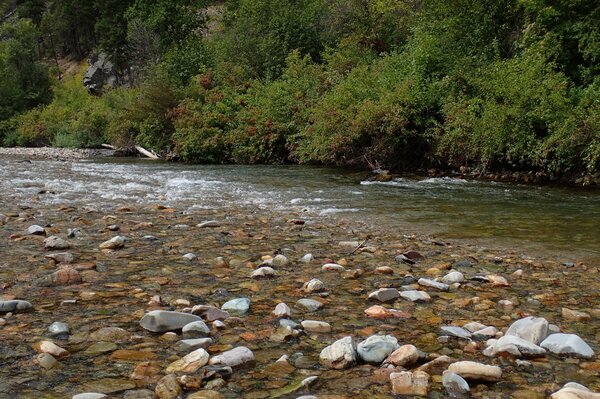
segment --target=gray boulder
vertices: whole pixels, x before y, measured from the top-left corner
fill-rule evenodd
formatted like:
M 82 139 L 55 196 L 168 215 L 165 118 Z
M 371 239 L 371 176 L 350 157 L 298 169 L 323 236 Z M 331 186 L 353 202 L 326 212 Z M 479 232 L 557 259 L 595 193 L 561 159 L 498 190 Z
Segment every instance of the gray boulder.
M 154 332 L 167 332 L 181 329 L 188 324 L 197 321 L 203 321 L 200 317 L 192 314 L 172 311 L 155 310 L 144 315 L 140 321 L 140 325 L 145 329 Z
M 398 342 L 396 338 L 390 335 L 383 336 L 373 335 L 358 344 L 357 349 L 358 354 L 365 362 L 369 363 L 380 364 L 387 357 L 397 349 L 399 348 Z
M 590 346 L 578 336 L 574 334 L 569 334 L 557 333 L 549 336 L 542 342 L 540 346 L 555 354 L 561 354 L 572 355 L 585 358 L 591 358 L 594 356 L 594 352 Z

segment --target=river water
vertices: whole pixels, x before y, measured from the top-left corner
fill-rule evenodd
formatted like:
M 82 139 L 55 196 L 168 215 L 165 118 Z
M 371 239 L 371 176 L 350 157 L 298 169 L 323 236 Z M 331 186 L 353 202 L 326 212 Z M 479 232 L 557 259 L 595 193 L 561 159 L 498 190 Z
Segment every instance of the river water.
M 306 211 L 307 216 L 334 216 L 360 221 L 386 229 L 397 230 L 399 234 L 428 234 L 444 239 L 464 239 L 483 245 L 572 258 L 600 259 L 600 192 L 569 188 L 543 187 L 452 178 L 397 179 L 385 183 L 364 181 L 365 173 L 309 166 L 217 166 L 172 164 L 129 159 L 88 160 L 74 162 L 36 161 L 26 163 L 0 158 L 0 184 L 1 200 L 26 205 L 33 203 L 104 207 L 108 208 L 118 203 L 166 203 L 170 206 L 213 209 L 225 209 L 235 207 L 256 207 L 262 209 Z

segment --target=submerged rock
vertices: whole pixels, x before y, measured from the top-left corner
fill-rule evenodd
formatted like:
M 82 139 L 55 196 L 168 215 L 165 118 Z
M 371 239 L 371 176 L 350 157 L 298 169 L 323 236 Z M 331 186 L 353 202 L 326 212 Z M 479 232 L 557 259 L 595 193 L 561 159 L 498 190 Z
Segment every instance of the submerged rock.
M 574 334 L 568 334 L 559 333 L 548 336 L 540 345 L 540 346 L 555 354 L 560 354 L 571 355 L 590 359 L 594 356 L 594 352 L 590 346 L 578 336 Z
M 398 342 L 396 338 L 390 335 L 381 336 L 379 335 L 373 335 L 358 344 L 357 349 L 358 354 L 365 362 L 370 363 L 379 364 L 394 351 L 399 348 Z
M 201 348 L 193 351 L 182 358 L 172 363 L 167 367 L 166 372 L 169 373 L 183 372 L 188 373 L 193 373 L 208 363 L 209 359 L 209 355 L 205 349 Z
M 249 311 L 250 305 L 250 300 L 247 298 L 236 298 L 226 302 L 222 305 L 221 310 L 225 311 L 232 315 L 239 316 L 245 315 Z
M 356 344 L 351 336 L 347 336 L 336 341 L 322 350 L 319 359 L 321 364 L 326 367 L 337 369 L 344 369 L 350 367 L 356 363 L 356 357 L 357 353 L 356 348 Z
M 488 381 L 492 382 L 499 381 L 502 375 L 502 370 L 497 366 L 493 366 L 471 361 L 460 361 L 449 365 L 448 370 L 450 372 L 456 373 L 465 379 Z
M 455 373 L 451 372 L 444 372 L 442 378 L 442 383 L 447 392 L 452 396 L 459 396 L 464 395 L 470 392 L 470 387 L 466 380 L 459 375 Z
M 140 321 L 140 325 L 145 329 L 154 332 L 164 332 L 182 329 L 186 325 L 195 321 L 203 321 L 200 317 L 192 314 L 172 311 L 155 310 L 144 315 Z
M 235 367 L 243 365 L 254 361 L 254 354 L 248 347 L 240 346 L 215 356 L 210 359 L 209 364 L 214 365 L 223 365 L 231 367 Z
M 8 300 L 6 301 L 0 301 L 0 313 L 7 313 L 12 312 L 10 313 L 26 312 L 31 310 L 34 308 L 30 302 L 22 300 Z
M 391 373 L 390 376 L 390 380 L 392 384 L 392 392 L 397 395 L 427 396 L 429 388 L 429 374 L 422 371 L 415 371 L 414 373 L 409 371 L 401 371 L 403 372 Z

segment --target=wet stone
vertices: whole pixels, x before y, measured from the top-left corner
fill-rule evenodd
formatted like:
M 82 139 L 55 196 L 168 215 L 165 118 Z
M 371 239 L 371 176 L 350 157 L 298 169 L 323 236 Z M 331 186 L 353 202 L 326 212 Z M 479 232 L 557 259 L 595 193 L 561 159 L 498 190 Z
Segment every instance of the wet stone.
M 125 237 L 121 236 L 116 236 L 100 244 L 99 247 L 101 249 L 106 249 L 113 250 L 122 249 L 125 245 L 126 240 Z
M 251 278 L 260 278 L 273 277 L 277 274 L 273 268 L 267 266 L 263 266 L 255 270 L 251 273 Z
M 346 270 L 344 266 L 334 263 L 327 263 L 323 265 L 322 268 L 323 271 L 327 271 L 342 272 Z
M 61 238 L 56 236 L 50 236 L 44 240 L 44 243 L 45 249 L 50 250 L 65 250 L 71 248 L 70 244 Z
M 102 399 L 107 398 L 109 397 L 105 394 L 101 393 L 95 393 L 89 392 L 91 393 L 83 393 L 72 396 L 72 399 Z
M 254 361 L 254 355 L 252 351 L 246 347 L 241 346 L 225 352 L 211 358 L 208 364 L 215 365 L 223 365 L 231 367 L 235 367 L 243 365 Z
M 291 310 L 287 304 L 283 303 L 278 303 L 272 313 L 274 316 L 283 318 L 290 317 L 291 315 Z
M 404 345 L 400 347 L 394 351 L 385 359 L 384 364 L 391 364 L 395 366 L 409 366 L 417 362 L 419 358 L 419 352 L 417 348 L 413 345 Z
M 426 396 L 428 394 L 429 386 L 429 374 L 422 371 L 411 372 L 409 371 L 402 371 L 404 372 L 392 373 L 390 375 L 390 380 L 392 384 L 392 391 L 394 394 L 401 395 Z
M 356 345 L 352 337 L 348 336 L 336 341 L 323 349 L 320 354 L 320 362 L 323 366 L 335 369 L 344 369 L 350 367 L 356 363 L 357 356 Z
M 156 386 L 155 390 L 156 396 L 160 399 L 175 399 L 182 393 L 182 389 L 180 385 L 177 380 L 176 375 L 170 374 L 165 376 L 160 380 Z
M 250 299 L 246 298 L 236 298 L 231 300 L 224 303 L 221 309 L 234 316 L 242 316 L 246 314 L 250 308 Z
M 409 291 L 401 291 L 400 293 L 400 297 L 407 300 L 414 302 L 426 302 L 431 301 L 431 298 L 427 292 L 423 291 L 411 290 L 407 290 Z
M 540 345 L 542 347 L 553 353 L 561 355 L 570 355 L 589 359 L 594 356 L 594 352 L 590 346 L 578 336 L 574 334 L 565 334 L 559 333 L 557 334 L 552 334 L 545 339 Z
M 174 346 L 174 349 L 179 352 L 189 352 L 201 348 L 205 348 L 212 344 L 213 340 L 210 338 L 200 338 L 196 339 L 186 339 L 178 341 Z
M 179 312 L 157 310 L 155 311 L 151 311 L 144 315 L 140 321 L 140 325 L 145 329 L 154 332 L 164 332 L 182 329 L 186 325 L 195 321 L 203 321 L 200 317 L 192 314 Z
M 437 289 L 441 291 L 448 291 L 449 289 L 449 285 L 447 284 L 442 283 L 429 279 L 423 278 L 418 279 L 418 284 L 423 286 Z
M 397 289 L 391 288 L 382 288 L 369 294 L 368 298 L 372 300 L 376 300 L 382 302 L 386 302 L 391 301 L 400 297 L 400 294 Z
M 442 378 L 442 384 L 450 396 L 460 397 L 470 392 L 470 387 L 466 380 L 459 375 L 455 373 L 451 372 L 444 372 Z
M 468 379 L 495 382 L 495 381 L 499 381 L 502 375 L 502 370 L 497 366 L 493 366 L 471 361 L 459 361 L 448 366 L 448 371 L 460 375 L 463 379 Z
M 188 373 L 193 373 L 208 363 L 209 359 L 209 355 L 204 348 L 199 348 L 188 354 L 182 358 L 172 363 L 167 367 L 166 372 L 169 373 L 183 372 Z
M 22 300 L 9 300 L 7 301 L 0 301 L 0 313 L 16 313 L 25 312 L 29 311 L 33 309 L 32 303 Z
M 460 272 L 456 271 L 452 271 L 444 276 L 442 279 L 442 282 L 449 285 L 456 283 L 463 283 L 465 280 L 464 275 Z
M 323 282 L 317 279 L 311 279 L 311 280 L 307 282 L 304 284 L 302 289 L 307 293 L 320 292 L 325 290 L 325 286 Z
M 210 334 L 210 328 L 206 325 L 204 321 L 198 320 L 187 324 L 182 328 L 182 332 L 185 337 L 192 338 L 199 337 L 203 337 Z
M 460 327 L 454 326 L 443 326 L 442 325 L 441 330 L 443 333 L 454 337 L 466 339 L 470 339 L 472 335 L 471 334 L 470 332 Z
M 117 349 L 119 347 L 113 342 L 97 342 L 92 345 L 85 350 L 84 354 L 90 356 L 95 356 L 104 353 L 111 352 Z
M 68 252 L 62 252 L 58 253 L 55 253 L 46 255 L 45 257 L 49 259 L 51 259 L 57 263 L 66 264 L 70 264 L 74 262 L 75 261 L 75 257 L 72 253 Z
M 312 299 L 304 298 L 302 299 L 301 299 L 296 302 L 298 306 L 309 312 L 314 312 L 322 308 L 323 304 L 320 302 Z
M 287 265 L 288 265 L 289 261 L 287 257 L 283 255 L 279 254 L 272 259 L 272 265 L 277 268 L 284 267 Z
M 198 228 L 213 228 L 220 227 L 220 223 L 218 221 L 212 220 L 208 220 L 210 221 L 205 221 L 198 224 L 197 225 Z
M 396 338 L 390 335 L 381 336 L 379 335 L 374 335 L 361 342 L 357 346 L 357 354 L 367 363 L 379 364 L 394 351 L 399 348 L 398 342 Z
M 507 353 L 516 356 L 536 356 L 543 355 L 546 353 L 545 349 L 519 337 L 511 335 L 505 335 L 499 339 L 491 346 L 486 350 L 485 354 L 489 354 L 490 356 L 494 356 L 500 353 Z
M 55 336 L 66 335 L 70 333 L 69 327 L 66 323 L 60 322 L 54 322 L 48 327 L 48 331 L 51 336 Z
M 303 328 L 306 332 L 313 333 L 327 333 L 331 332 L 331 328 L 330 324 L 325 322 L 312 320 L 304 320 L 301 324 Z
M 543 318 L 538 318 L 531 316 L 516 321 L 510 326 L 505 335 L 511 335 L 516 336 L 536 345 L 538 345 L 545 339 L 548 334 L 548 321 Z
M 36 225 L 30 225 L 27 230 L 27 234 L 32 235 L 44 235 L 46 234 L 45 230 L 42 226 Z
M 58 364 L 58 361 L 51 354 L 47 353 L 41 353 L 36 356 L 36 363 L 41 367 L 45 369 L 50 369 L 54 367 L 54 366 Z

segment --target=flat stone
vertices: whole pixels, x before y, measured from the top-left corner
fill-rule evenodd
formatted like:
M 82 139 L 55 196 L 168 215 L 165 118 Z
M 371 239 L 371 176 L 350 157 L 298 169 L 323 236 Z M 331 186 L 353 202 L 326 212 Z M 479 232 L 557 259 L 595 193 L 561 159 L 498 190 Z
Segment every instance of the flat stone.
M 185 399 L 225 399 L 224 395 L 217 391 L 205 389 L 191 394 Z
M 493 366 L 471 361 L 459 361 L 449 365 L 448 370 L 450 372 L 456 373 L 465 379 L 479 380 L 492 382 L 499 381 L 502 375 L 502 370 L 497 366 Z
M 203 320 L 198 320 L 187 324 L 182 328 L 182 332 L 184 336 L 193 338 L 198 337 L 202 337 L 206 336 L 210 334 L 210 329 Z
M 85 350 L 84 353 L 86 355 L 93 356 L 98 355 L 104 353 L 111 352 L 117 350 L 118 346 L 113 342 L 97 342 L 92 345 Z
M 231 315 L 227 312 L 212 306 L 204 305 L 197 305 L 192 308 L 192 313 L 195 314 L 201 315 L 206 321 L 210 322 L 218 320 L 227 320 Z
M 155 310 L 144 315 L 140 321 L 140 325 L 145 329 L 154 332 L 167 332 L 181 329 L 188 324 L 195 321 L 203 321 L 200 317 L 192 314 L 172 311 Z
M 209 355 L 207 351 L 203 348 L 199 348 L 188 354 L 182 358 L 172 363 L 167 367 L 166 372 L 169 373 L 183 372 L 186 373 L 193 373 L 208 363 L 209 359 Z
M 101 393 L 93 393 L 89 392 L 91 393 L 83 393 L 72 396 L 72 399 L 102 399 L 107 398 L 109 397 L 105 394 Z
M 417 362 L 419 358 L 419 351 L 414 345 L 410 345 L 410 344 L 401 346 L 393 352 L 385 359 L 384 364 L 392 364 L 395 366 L 399 366 L 403 367 L 405 366 L 409 366 Z
M 54 366 L 58 364 L 58 361 L 51 354 L 47 353 L 39 353 L 36 357 L 36 361 L 39 366 L 45 369 L 50 369 L 54 367 Z
M 68 252 L 58 252 L 60 253 L 56 253 L 45 255 L 45 258 L 51 259 L 57 263 L 66 264 L 70 264 L 74 262 L 76 258 L 72 253 Z
M 327 263 L 322 266 L 322 270 L 325 271 L 345 271 L 345 270 L 344 266 L 334 263 Z
M 570 382 L 562 386 L 564 387 L 550 396 L 551 399 L 600 399 L 600 393 L 591 392 L 588 388 L 580 384 Z
M 320 321 L 310 320 L 305 320 L 300 323 L 306 332 L 321 333 L 326 333 L 331 332 L 331 327 L 329 323 Z
M 399 310 L 393 309 L 387 309 L 380 305 L 374 305 L 364 310 L 364 312 L 368 317 L 376 319 L 397 318 L 410 318 L 411 316 L 410 314 Z
M 214 220 L 209 220 L 211 221 L 205 221 L 198 224 L 197 225 L 198 228 L 213 228 L 220 227 L 220 223 L 219 222 Z
M 213 340 L 210 338 L 200 338 L 196 339 L 186 339 L 178 341 L 174 346 L 174 349 L 179 352 L 189 352 L 201 348 L 205 348 L 212 344 Z
M 454 326 L 441 326 L 441 331 L 445 334 L 455 337 L 465 339 L 470 339 L 472 335 L 469 331 L 460 327 Z
M 236 298 L 226 302 L 222 305 L 221 310 L 225 311 L 232 315 L 237 316 L 242 316 L 246 314 L 249 310 L 250 306 L 250 300 L 247 298 Z
M 442 384 L 448 393 L 452 396 L 458 396 L 466 394 L 470 392 L 470 387 L 466 380 L 459 375 L 455 373 L 451 372 L 444 372 L 442 378 Z
M 562 316 L 565 320 L 570 321 L 580 322 L 587 321 L 591 320 L 591 315 L 587 313 L 566 308 L 562 308 Z
M 196 259 L 198 257 L 195 254 L 191 253 L 186 253 L 181 257 L 188 261 L 192 261 Z
M 431 298 L 427 292 L 423 291 L 413 290 L 410 290 L 406 291 L 401 291 L 400 293 L 400 297 L 407 300 L 414 302 L 420 302 L 418 301 L 426 302 L 431 301 Z
M 44 227 L 37 225 L 30 225 L 27 230 L 27 234 L 32 235 L 45 235 L 46 233 Z
M 536 345 L 539 345 L 548 335 L 548 321 L 543 318 L 538 318 L 530 316 L 530 317 L 523 318 L 516 321 L 510 326 L 505 335 L 511 335 L 516 336 Z
M 357 354 L 355 342 L 351 336 L 347 336 L 336 341 L 322 350 L 319 357 L 320 362 L 323 366 L 335 369 L 344 369 L 350 367 L 356 363 Z
M 488 338 L 492 338 L 496 336 L 498 332 L 498 329 L 492 326 L 488 327 L 486 327 L 480 330 L 478 330 L 472 333 L 473 337 L 476 338 L 481 338 L 485 339 Z
M 358 354 L 366 363 L 380 364 L 392 353 L 399 348 L 398 342 L 396 338 L 390 335 L 380 336 L 382 335 L 373 335 L 358 344 L 357 349 Z
M 102 393 L 108 394 L 115 393 L 132 389 L 136 388 L 135 384 L 131 381 L 126 379 L 116 378 L 105 378 L 103 379 L 86 382 L 83 385 L 86 391 Z
M 545 355 L 546 351 L 545 349 L 519 337 L 511 335 L 505 335 L 496 341 L 490 350 L 489 355 L 493 356 L 499 353 L 508 353 L 515 356 L 541 356 Z
M 291 310 L 288 305 L 282 302 L 277 305 L 276 306 L 272 313 L 274 316 L 283 318 L 290 317 L 291 315 Z
M 477 322 L 471 322 L 464 325 L 463 328 L 472 333 L 487 328 L 487 326 L 481 323 Z
M 303 308 L 307 311 L 311 312 L 315 312 L 323 307 L 323 305 L 321 302 L 311 299 L 306 298 L 302 298 L 296 302 L 297 305 Z
M 386 302 L 394 300 L 400 297 L 400 294 L 397 289 L 393 288 L 381 288 L 369 294 L 368 298 L 370 299 L 377 300 L 381 302 Z
M 33 309 L 33 307 L 31 303 L 27 301 L 21 300 L 9 300 L 5 301 L 0 301 L 0 313 L 20 313 L 29 311 Z
M 574 334 L 566 334 L 558 333 L 549 335 L 541 344 L 540 346 L 555 354 L 560 354 L 571 355 L 588 359 L 594 357 L 594 352 L 590 346 L 578 336 Z
M 276 271 L 272 268 L 267 266 L 263 266 L 255 270 L 251 273 L 251 278 L 258 278 L 273 277 L 276 275 Z
M 40 341 L 33 345 L 34 349 L 39 353 L 47 353 L 58 359 L 64 358 L 69 355 L 68 351 L 60 347 L 54 343 L 50 341 Z
M 458 283 L 462 283 L 466 280 L 465 279 L 464 275 L 460 272 L 456 271 L 451 271 L 442 278 L 442 282 L 449 285 L 451 284 Z
M 155 388 L 155 392 L 159 399 L 177 399 L 182 392 L 182 389 L 180 385 L 177 380 L 176 375 L 170 374 L 163 377 L 158 383 Z
M 62 286 L 81 283 L 82 279 L 81 274 L 75 269 L 71 267 L 67 266 L 63 266 L 51 274 L 43 277 L 37 280 L 36 283 L 40 286 Z
M 412 372 L 408 371 L 402 371 L 404 372 L 392 373 L 390 375 L 390 380 L 392 384 L 392 392 L 397 395 L 427 396 L 429 388 L 429 374 L 425 372 L 421 371 Z
M 70 244 L 61 238 L 56 236 L 50 236 L 44 240 L 44 243 L 45 249 L 50 250 L 65 250 L 71 248 Z
M 248 347 L 240 346 L 215 356 L 210 359 L 209 364 L 214 365 L 225 365 L 233 368 L 234 367 L 240 366 L 254 361 L 254 354 Z
M 119 327 L 103 327 L 91 333 L 89 339 L 91 341 L 97 341 L 120 342 L 126 341 L 130 338 L 131 334 L 127 331 Z
M 418 279 L 418 284 L 423 286 L 432 288 L 437 289 L 441 291 L 448 291 L 449 289 L 449 285 L 447 284 L 442 283 L 429 279 L 423 278 Z
M 116 236 L 100 244 L 99 247 L 101 249 L 106 249 L 115 250 L 123 248 L 125 245 L 126 240 L 125 237 L 121 236 Z
M 306 292 L 310 293 L 323 291 L 325 290 L 325 286 L 323 282 L 317 279 L 311 279 L 311 280 L 307 282 L 304 284 L 302 289 Z

